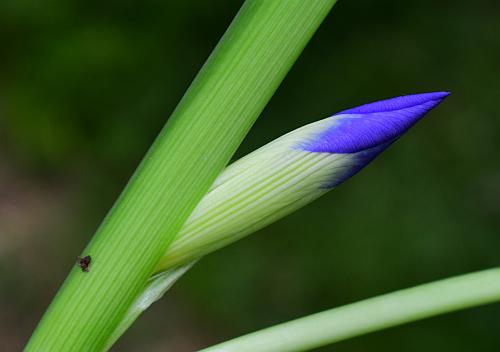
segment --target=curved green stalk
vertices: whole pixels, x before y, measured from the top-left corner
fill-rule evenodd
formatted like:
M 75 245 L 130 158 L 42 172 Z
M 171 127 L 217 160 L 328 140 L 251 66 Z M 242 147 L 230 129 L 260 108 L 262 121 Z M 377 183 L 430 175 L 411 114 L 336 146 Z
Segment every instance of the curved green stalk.
M 202 352 L 287 352 L 308 350 L 361 335 L 430 317 L 459 310 L 499 301 L 500 297 L 500 267 L 446 279 L 387 294 L 329 310 L 278 325 L 242 336 L 202 350 Z
M 90 272 L 83 272 L 75 266 L 54 299 L 28 343 L 26 351 L 100 351 L 143 289 L 154 268 L 191 212 L 226 164 L 305 46 L 336 0 L 305 1 L 301 0 L 247 0 L 229 28 L 185 95 L 116 203 L 83 253 L 92 257 Z

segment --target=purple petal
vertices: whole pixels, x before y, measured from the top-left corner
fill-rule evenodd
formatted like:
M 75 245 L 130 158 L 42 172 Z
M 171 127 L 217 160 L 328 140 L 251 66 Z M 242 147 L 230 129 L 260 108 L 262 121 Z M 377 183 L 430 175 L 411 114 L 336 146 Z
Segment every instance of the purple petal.
M 436 101 L 434 105 L 436 105 L 450 94 L 449 92 L 433 92 L 429 93 L 426 93 L 402 96 L 370 103 L 357 107 L 339 112 L 335 115 L 344 114 L 355 114 L 378 113 L 399 110 L 425 104 L 431 101 Z
M 450 93 L 446 92 L 435 92 L 397 97 L 368 104 L 356 108 L 345 110 L 333 116 L 339 119 L 331 126 L 312 140 L 300 145 L 301 149 L 312 152 L 339 153 L 354 153 L 384 145 L 390 145 L 429 111 L 440 103 Z
M 337 186 L 356 174 L 361 170 L 380 154 L 384 150 L 393 143 L 389 142 L 378 146 L 358 152 L 352 155 L 352 159 L 350 164 L 342 170 L 340 170 L 328 181 L 319 188 L 326 189 L 330 189 Z

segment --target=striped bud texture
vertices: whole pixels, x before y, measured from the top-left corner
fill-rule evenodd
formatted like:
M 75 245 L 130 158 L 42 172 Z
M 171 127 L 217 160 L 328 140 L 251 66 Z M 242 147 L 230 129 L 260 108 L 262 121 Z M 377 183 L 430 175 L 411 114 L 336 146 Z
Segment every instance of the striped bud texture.
M 241 238 L 281 218 L 314 200 L 354 175 L 402 135 L 428 112 L 440 103 L 450 93 L 444 91 L 403 96 L 368 104 L 341 112 L 293 131 L 275 140 L 228 166 L 217 179 L 210 190 L 195 209 L 157 267 L 157 272 L 191 261 Z

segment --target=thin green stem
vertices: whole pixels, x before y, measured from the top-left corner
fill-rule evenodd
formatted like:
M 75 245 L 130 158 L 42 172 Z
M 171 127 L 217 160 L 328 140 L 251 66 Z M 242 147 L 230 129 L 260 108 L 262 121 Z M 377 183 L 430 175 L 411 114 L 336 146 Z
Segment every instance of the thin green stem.
M 247 0 L 216 48 L 185 95 L 118 200 L 83 253 L 93 257 L 89 273 L 83 273 L 76 267 L 72 270 L 35 331 L 27 347 L 26 351 L 101 351 L 111 335 L 145 285 L 153 270 L 186 219 L 230 158 L 313 34 L 334 4 L 335 0 L 304 1 L 300 0 Z
M 500 267 L 446 279 L 398 291 L 301 318 L 242 336 L 202 350 L 204 352 L 248 352 L 252 351 L 267 352 L 287 352 L 308 350 L 357 336 L 438 315 L 494 302 L 500 301 Z

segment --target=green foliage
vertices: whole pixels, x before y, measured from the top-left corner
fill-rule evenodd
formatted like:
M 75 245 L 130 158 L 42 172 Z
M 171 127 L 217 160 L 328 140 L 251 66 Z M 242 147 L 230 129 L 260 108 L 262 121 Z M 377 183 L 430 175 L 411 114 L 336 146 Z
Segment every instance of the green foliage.
M 409 133 L 405 142 L 386 152 L 375 164 L 327 197 L 243 241 L 203 259 L 162 302 L 139 321 L 121 343 L 120 352 L 174 345 L 175 338 L 188 342 L 188 347 L 199 347 L 317 311 L 421 283 L 500 264 L 498 259 L 500 216 L 498 209 L 499 187 L 500 122 L 497 105 L 500 52 L 498 44 L 500 2 L 494 1 L 360 1 L 343 1 L 322 26 L 238 152 L 241 156 L 285 132 L 309 122 L 311 116 L 321 117 L 370 100 L 431 89 L 452 89 L 453 95 L 439 113 Z M 20 349 L 46 305 L 87 240 L 118 193 L 241 4 L 226 0 L 200 1 L 132 1 L 0 0 L 1 83 L 0 133 L 3 156 L 39 189 L 49 189 L 47 199 L 55 202 L 69 184 L 73 193 L 66 193 L 64 200 L 70 203 L 69 214 L 52 211 L 41 224 L 56 218 L 66 222 L 62 230 L 44 225 L 31 232 L 34 248 L 26 253 L 27 245 L 2 246 L 1 313 L 14 323 L 2 329 L 4 337 L 11 333 L 15 351 Z M 500 307 L 492 306 L 394 329 L 321 349 L 325 351 L 457 351 L 486 350 L 500 343 L 497 327 Z M 17 238 L 4 228 L 3 239 Z M 23 207 L 20 222 L 31 216 Z M 17 184 L 5 179 L 8 188 Z M 44 257 L 43 265 L 35 258 Z
M 74 267 L 29 341 L 27 350 L 87 351 L 102 350 L 137 296 L 141 293 L 156 265 L 190 213 L 228 161 L 302 50 L 336 0 L 309 2 L 294 0 L 285 2 L 256 0 L 248 0 L 192 84 L 124 190 L 82 255 L 92 255 L 91 272 L 85 273 Z
M 500 301 L 500 269 L 496 268 L 446 279 L 394 292 L 318 313 L 281 324 L 234 339 L 202 350 L 204 352 L 296 352 L 309 350 L 383 329 L 462 309 Z

